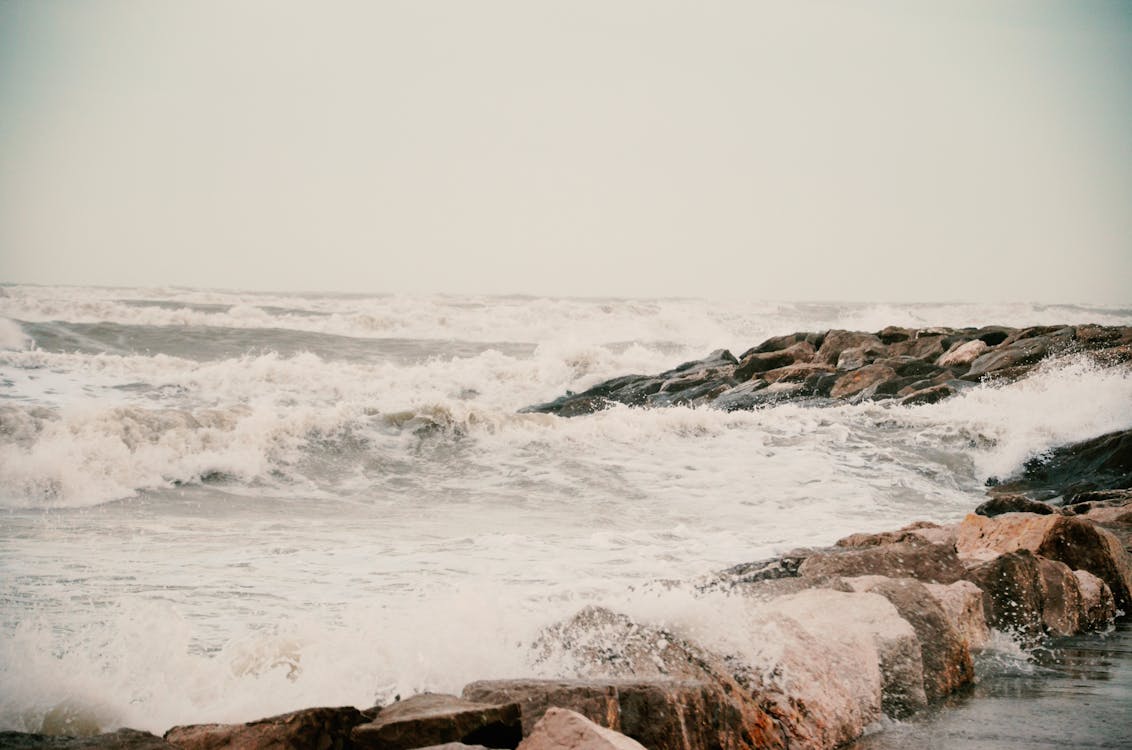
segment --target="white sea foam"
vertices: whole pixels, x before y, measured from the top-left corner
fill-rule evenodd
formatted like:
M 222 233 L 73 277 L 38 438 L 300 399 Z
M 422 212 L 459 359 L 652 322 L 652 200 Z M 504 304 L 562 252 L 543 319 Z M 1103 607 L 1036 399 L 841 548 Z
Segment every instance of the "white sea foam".
M 886 403 L 816 408 L 788 405 L 736 413 L 684 408 L 642 410 L 619 407 L 577 420 L 515 411 L 626 372 L 652 373 L 726 345 L 737 353 L 771 335 L 832 326 L 875 329 L 888 325 L 1083 322 L 1131 322 L 1128 311 L 1020 306 L 715 305 L 689 300 L 626 301 L 261 295 L 187 290 L 109 290 L 9 287 L 0 312 L 17 320 L 161 325 L 174 343 L 182 325 L 414 338 L 421 355 L 372 361 L 345 350 L 203 358 L 143 352 L 81 353 L 20 346 L 0 350 L 0 500 L 3 504 L 0 669 L 0 726 L 34 730 L 60 704 L 88 706 L 102 726 L 125 724 L 157 730 L 182 722 L 245 720 L 306 705 L 370 704 L 423 689 L 455 691 L 469 679 L 553 672 L 529 659 L 529 645 L 545 626 L 589 603 L 603 604 L 725 649 L 738 603 L 648 585 L 656 579 L 683 579 L 805 545 L 828 544 L 847 533 L 897 527 L 913 519 L 954 521 L 979 502 L 987 476 L 1007 474 L 1051 446 L 1132 425 L 1132 380 L 1126 370 L 1099 368 L 1077 358 L 1049 364 L 1018 384 L 979 386 L 940 404 L 908 408 Z M 459 357 L 427 342 L 441 339 L 537 343 L 525 349 L 487 348 Z M 748 643 L 746 659 L 771 658 Z

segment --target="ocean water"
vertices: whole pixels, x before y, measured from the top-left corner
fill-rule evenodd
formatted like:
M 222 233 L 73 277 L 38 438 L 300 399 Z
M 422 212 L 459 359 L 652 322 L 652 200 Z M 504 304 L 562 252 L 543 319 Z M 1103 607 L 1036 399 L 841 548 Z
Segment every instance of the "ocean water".
M 0 728 L 32 731 L 60 724 L 163 730 L 177 723 L 247 720 L 310 705 L 372 705 L 421 690 L 457 691 L 473 678 L 554 675 L 561 666 L 536 659 L 530 646 L 544 627 L 596 602 L 710 641 L 728 628 L 728 620 L 684 588 L 651 586 L 863 531 L 893 528 L 918 519 L 953 522 L 980 502 L 987 477 L 1007 474 L 1054 445 L 1132 426 L 1132 375 L 1072 358 L 1049 363 L 1023 382 L 977 387 L 940 404 L 912 407 L 881 403 L 817 408 L 787 405 L 734 413 L 684 408 L 610 411 L 570 420 L 516 410 L 624 373 L 654 373 L 724 346 L 738 353 L 772 335 L 833 327 L 874 331 L 886 326 L 1087 323 L 1132 325 L 1132 309 L 1029 305 L 819 304 L 724 301 L 241 293 L 177 288 L 128 289 L 0 286 Z

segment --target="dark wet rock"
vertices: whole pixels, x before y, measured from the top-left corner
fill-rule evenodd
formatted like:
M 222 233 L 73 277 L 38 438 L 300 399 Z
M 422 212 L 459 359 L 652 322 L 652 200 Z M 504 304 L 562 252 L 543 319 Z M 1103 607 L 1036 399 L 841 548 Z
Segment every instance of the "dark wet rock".
M 1078 580 L 1069 566 L 1059 561 L 1039 557 L 1039 567 L 1042 595 L 1042 619 L 1045 632 L 1055 636 L 1068 636 L 1082 631 L 1083 601 Z
M 999 482 L 990 490 L 991 494 L 1023 493 L 1036 498 L 1061 495 L 1071 497 L 1087 491 L 1132 489 L 1132 430 L 1123 430 L 1057 448 L 1027 461 L 1019 475 Z
M 952 547 L 941 544 L 900 542 L 875 546 L 837 548 L 812 554 L 797 568 L 801 576 L 854 576 L 877 575 L 893 578 L 913 578 L 923 582 L 949 584 L 964 578 L 966 571 Z
M 460 742 L 466 744 L 480 744 L 494 748 L 515 748 L 522 739 L 519 707 L 516 703 L 496 704 L 475 702 L 449 695 L 424 693 L 384 707 L 372 721 L 354 727 L 351 736 L 353 746 L 362 750 L 406 750 L 450 742 Z
M 746 354 L 738 363 L 734 371 L 734 378 L 740 382 L 748 380 L 757 374 L 799 363 L 809 362 L 813 358 L 815 351 L 813 345 L 806 341 L 801 341 L 784 349 L 766 352 L 753 352 Z
M 1132 327 L 1070 326 L 1035 327 L 1016 329 L 993 326 L 977 329 L 926 328 L 916 329 L 890 327 L 876 333 L 835 330 L 817 333 L 803 332 L 771 338 L 735 357 L 727 350 L 717 350 L 701 360 L 690 361 L 657 375 L 629 375 L 602 382 L 580 393 L 569 393 L 549 402 L 527 407 L 521 411 L 573 416 L 591 413 L 619 404 L 650 407 L 710 405 L 723 410 L 752 409 L 774 402 L 808 400 L 812 406 L 824 403 L 817 399 L 860 401 L 900 398 L 907 405 L 935 403 L 987 377 L 1006 382 L 1026 376 L 1042 359 L 1074 352 L 1086 352 L 1104 365 L 1132 361 Z M 766 391 L 765 384 L 800 384 L 789 392 Z
M 944 383 L 945 384 L 932 385 L 914 390 L 908 393 L 904 394 L 901 400 L 901 404 L 907 406 L 932 404 L 947 398 L 955 394 L 957 390 L 951 385 Z
M 1108 627 L 1116 617 L 1116 607 L 1111 591 L 1105 583 L 1095 576 L 1087 571 L 1072 571 L 1078 582 L 1078 589 L 1081 595 L 1081 616 L 1080 620 L 1081 628 L 1084 632 L 1099 630 Z
M 923 670 L 923 686 L 927 699 L 934 702 L 974 680 L 974 668 L 967 642 L 952 624 L 949 616 L 923 583 L 913 579 L 871 576 L 857 580 L 855 589 L 883 595 L 894 605 L 901 616 L 912 625 L 919 640 Z
M 520 704 L 524 733 L 529 734 L 549 708 L 558 707 L 574 711 L 601 726 L 616 730 L 654 750 L 706 750 L 736 743 L 747 734 L 740 704 L 717 685 L 711 683 L 658 680 L 495 680 L 470 683 L 462 692 L 466 699 L 484 702 L 512 702 Z
M 185 750 L 303 750 L 307 748 L 323 748 L 327 750 L 341 750 L 350 746 L 350 731 L 368 719 L 358 709 L 351 707 L 315 708 L 301 710 L 242 724 L 204 724 L 173 727 L 165 733 L 165 740 Z
M 1008 513 L 1024 512 L 1042 515 L 1052 514 L 1056 512 L 1054 508 L 1048 504 L 1033 500 L 1023 495 L 1013 494 L 1007 494 L 994 497 L 976 507 L 974 513 L 988 517 L 994 517 Z
M 701 589 L 727 589 L 738 585 L 799 576 L 800 567 L 811 551 L 800 550 L 780 557 L 739 564 L 714 574 L 701 585 Z
M 125 728 L 114 732 L 82 737 L 56 736 L 8 731 L 0 731 L 0 748 L 15 750 L 177 750 L 178 746 L 171 744 L 162 738 L 147 732 Z
M 1039 638 L 1043 632 L 1041 575 L 1037 556 L 1027 550 L 1021 550 L 1000 555 L 972 567 L 967 573 L 967 578 L 978 586 L 986 593 L 984 614 L 988 625 L 995 629 L 1019 633 L 1031 639 Z

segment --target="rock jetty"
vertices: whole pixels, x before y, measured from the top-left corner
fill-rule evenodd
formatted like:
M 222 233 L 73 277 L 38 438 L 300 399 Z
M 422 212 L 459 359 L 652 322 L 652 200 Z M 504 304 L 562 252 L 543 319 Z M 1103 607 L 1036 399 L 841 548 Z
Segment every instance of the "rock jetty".
M 805 400 L 816 404 L 894 399 L 905 405 L 926 404 L 942 400 L 982 380 L 1012 381 L 1023 377 L 1045 359 L 1083 353 L 1105 365 L 1132 361 L 1132 328 L 1083 325 L 1012 328 L 1001 326 L 956 329 L 938 327 L 915 329 L 891 327 L 872 333 L 835 330 L 796 333 L 769 339 L 737 356 L 726 350 L 717 350 L 701 360 L 690 361 L 657 375 L 624 375 L 602 382 L 580 393 L 568 393 L 549 402 L 526 407 L 520 411 L 572 417 L 596 412 L 620 403 L 631 407 L 704 406 L 728 411 L 753 409 L 765 404 Z
M 419 694 L 385 706 L 306 709 L 245 724 L 175 726 L 162 737 L 127 729 L 86 738 L 0 732 L 0 747 L 22 748 L 156 750 L 461 750 L 491 748 L 530 750 L 675 750 L 833 749 L 855 739 L 885 717 L 904 718 L 962 689 L 976 678 L 973 656 L 988 645 L 993 628 L 1029 642 L 1107 628 L 1122 613 L 1132 612 L 1132 495 L 1127 461 L 1132 429 L 1054 450 L 1044 468 L 1035 463 L 992 487 L 992 504 L 948 527 L 922 521 L 888 532 L 850 535 L 829 548 L 796 550 L 776 558 L 745 563 L 683 584 L 709 611 L 726 602 L 729 637 L 707 641 L 664 623 L 639 621 L 612 609 L 590 606 L 543 631 L 531 651 L 546 663 L 575 665 L 562 679 L 485 680 L 467 684 L 460 695 Z

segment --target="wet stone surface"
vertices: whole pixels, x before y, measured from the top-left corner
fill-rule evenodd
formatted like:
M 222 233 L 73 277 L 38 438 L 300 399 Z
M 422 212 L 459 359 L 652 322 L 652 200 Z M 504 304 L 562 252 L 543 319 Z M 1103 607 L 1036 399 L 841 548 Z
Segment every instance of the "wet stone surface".
M 979 682 L 975 686 L 906 722 L 894 724 L 847 746 L 846 750 L 1036 750 L 1078 748 L 1127 748 L 1132 737 L 1132 622 L 1124 621 L 1112 633 L 1060 639 L 1047 648 L 1035 651 L 1028 663 L 1001 655 L 984 659 L 978 668 Z

